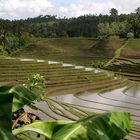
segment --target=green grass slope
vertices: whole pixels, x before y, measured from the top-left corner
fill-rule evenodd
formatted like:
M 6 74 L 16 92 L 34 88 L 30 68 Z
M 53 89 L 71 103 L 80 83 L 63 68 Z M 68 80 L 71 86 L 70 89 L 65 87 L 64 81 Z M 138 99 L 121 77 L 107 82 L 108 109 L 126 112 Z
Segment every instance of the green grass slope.
M 21 56 L 26 56 L 32 57 L 45 58 L 52 55 L 60 55 L 75 56 L 75 55 L 82 56 L 86 54 L 84 53 L 90 53 L 90 51 L 88 49 L 96 43 L 96 41 L 95 39 L 91 39 L 69 38 L 57 38 L 43 39 L 39 39 L 37 38 L 33 40 L 31 45 L 23 52 L 22 52 Z
M 123 48 L 120 55 L 122 57 L 131 58 L 135 59 L 133 58 L 140 58 L 140 39 L 132 39 L 128 40 L 128 41 L 127 45 Z
M 19 54 L 16 56 L 19 56 L 25 58 L 30 58 L 45 59 L 49 60 L 62 61 L 66 63 L 72 63 L 80 65 L 86 65 L 91 66 L 92 62 L 97 60 L 101 60 L 110 59 L 114 56 L 116 49 L 120 48 L 125 42 L 125 40 L 123 39 L 115 39 L 103 41 L 98 41 L 97 39 L 89 38 L 50 38 L 48 39 L 34 38 L 31 45 Z

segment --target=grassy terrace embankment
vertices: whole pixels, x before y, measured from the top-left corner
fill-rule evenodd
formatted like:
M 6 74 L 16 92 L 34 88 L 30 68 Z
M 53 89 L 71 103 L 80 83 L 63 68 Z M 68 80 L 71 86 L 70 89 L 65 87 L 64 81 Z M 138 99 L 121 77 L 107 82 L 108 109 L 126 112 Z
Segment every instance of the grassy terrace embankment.
M 121 75 L 125 76 L 131 80 L 140 82 L 140 39 L 129 39 L 120 49 L 116 50 L 116 51 L 115 55 L 116 54 L 113 59 L 109 61 L 105 68 L 106 70 L 110 70 L 113 71 L 118 74 Z
M 67 63 L 71 63 L 81 65 L 91 66 L 92 62 L 100 60 L 107 60 L 107 61 L 113 57 L 115 53 L 116 49 L 120 48 L 125 42 L 125 39 L 112 39 L 108 40 L 100 41 L 96 39 L 90 38 L 61 38 L 39 39 L 36 38 L 32 40 L 32 44 L 27 48 L 19 54 L 16 56 L 19 56 L 25 58 L 29 58 L 42 59 L 49 60 L 62 61 Z
M 132 39 L 128 40 L 128 42 L 126 46 L 122 49 L 120 56 L 122 57 L 134 59 L 140 59 L 140 39 Z

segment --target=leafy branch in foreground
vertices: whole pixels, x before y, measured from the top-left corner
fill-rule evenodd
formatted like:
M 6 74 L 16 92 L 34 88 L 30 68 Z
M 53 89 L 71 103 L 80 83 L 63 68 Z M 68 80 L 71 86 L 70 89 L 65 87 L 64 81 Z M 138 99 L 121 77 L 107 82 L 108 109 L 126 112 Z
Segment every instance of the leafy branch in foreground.
M 3 140 L 17 140 L 15 136 L 12 133 L 12 121 L 11 117 L 12 111 L 12 106 L 13 94 L 8 94 L 4 95 L 0 94 L 0 139 Z
M 42 75 L 38 74 L 35 74 L 33 75 L 29 78 L 28 79 L 26 83 L 22 85 L 24 86 L 28 89 L 37 94 L 38 98 L 38 100 L 42 100 L 44 96 L 45 92 L 45 86 L 46 88 L 45 83 L 45 79 Z

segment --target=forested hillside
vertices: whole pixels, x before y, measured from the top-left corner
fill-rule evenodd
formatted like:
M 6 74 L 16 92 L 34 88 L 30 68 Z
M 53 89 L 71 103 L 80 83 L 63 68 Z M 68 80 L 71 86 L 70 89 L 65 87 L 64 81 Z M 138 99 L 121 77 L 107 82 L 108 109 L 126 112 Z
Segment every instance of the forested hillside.
M 0 30 L 1 34 L 7 35 L 11 34 L 16 36 L 21 34 L 24 33 L 28 33 L 33 36 L 38 37 L 60 37 L 64 36 L 73 37 L 82 37 L 80 36 L 87 37 L 96 37 L 105 35 L 108 36 L 112 36 L 116 35 L 122 37 L 126 37 L 127 33 L 131 32 L 134 33 L 135 38 L 140 36 L 140 8 L 137 8 L 133 13 L 129 14 L 121 14 L 119 15 L 117 10 L 113 8 L 110 11 L 110 15 L 87 15 L 71 18 L 65 18 L 67 17 L 61 18 L 56 17 L 58 16 L 45 15 L 41 15 L 37 17 L 33 18 L 29 18 L 24 20 L 12 20 L 14 21 L 0 19 Z
M 41 15 L 37 17 L 33 18 L 29 18 L 24 20 L 11 20 L 13 21 L 8 20 L 0 19 L 0 54 L 8 55 L 12 55 L 23 49 L 29 45 L 31 37 L 32 38 L 47 38 L 78 37 L 89 37 L 96 38 L 100 40 L 111 38 L 139 38 L 140 36 L 140 8 L 137 8 L 133 13 L 129 14 L 121 14 L 119 15 L 117 10 L 113 8 L 112 8 L 109 15 L 87 15 L 71 18 L 58 18 L 57 16 L 45 15 Z

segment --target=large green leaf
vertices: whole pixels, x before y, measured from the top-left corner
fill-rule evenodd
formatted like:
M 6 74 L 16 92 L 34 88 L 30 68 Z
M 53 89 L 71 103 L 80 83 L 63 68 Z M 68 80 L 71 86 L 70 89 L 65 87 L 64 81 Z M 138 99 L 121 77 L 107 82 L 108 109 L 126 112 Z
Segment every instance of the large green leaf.
M 46 121 L 48 122 L 42 121 L 37 121 L 29 125 L 27 125 L 21 128 L 13 130 L 13 134 L 15 135 L 31 130 L 29 131 L 34 131 L 43 135 L 47 137 L 48 138 L 52 138 L 54 132 L 55 132 L 61 128 L 65 125 L 73 122 L 71 121 L 59 120 L 57 121 Z
M 34 136 L 32 136 L 29 134 L 23 133 L 17 136 L 19 140 L 44 140 L 44 139 Z
M 30 103 L 36 99 L 37 99 L 36 95 L 24 87 L 22 86 L 10 87 L 12 86 L 2 86 L 4 87 L 0 87 L 0 140 L 17 140 L 12 133 L 12 122 L 11 117 L 12 111 L 14 112 L 18 110 L 24 106 L 25 105 Z
M 13 133 L 4 129 L 1 129 L 0 127 L 0 140 L 19 140 L 12 134 Z
M 7 94 L 8 95 L 0 95 L 0 127 L 8 130 L 11 131 L 11 127 L 12 123 L 11 118 L 12 102 L 13 97 L 12 93 L 11 95 Z
M 123 138 L 130 132 L 131 126 L 130 115 L 129 113 L 121 112 L 108 112 L 110 113 L 106 113 L 94 116 L 91 116 L 82 120 L 75 122 L 66 122 L 61 125 L 60 124 L 59 122 L 57 123 L 53 121 L 54 122 L 36 122 L 30 125 L 28 125 L 24 127 L 13 131 L 14 134 L 16 135 L 29 130 L 37 132 L 43 135 L 44 135 L 52 140 L 119 140 Z
M 63 127 L 63 128 L 53 135 L 53 140 L 119 140 L 123 138 L 128 134 L 131 128 L 130 117 L 131 116 L 127 113 L 119 112 L 109 112 L 111 113 L 107 113 L 87 118 L 83 120 L 79 121 L 74 124 L 70 124 Z
M 6 93 L 12 94 L 14 95 L 12 107 L 12 112 L 14 112 L 18 110 L 23 107 L 23 106 L 28 104 L 37 99 L 37 98 L 36 94 L 32 93 L 31 91 L 26 88 L 22 86 L 17 86 L 13 87 L 7 86 L 3 86 L 5 87 L 0 87 L 0 95 L 3 94 L 8 94 Z
M 13 94 L 1 95 L 0 93 L 0 140 L 17 140 L 12 133 L 12 120 L 11 120 L 12 106 Z

